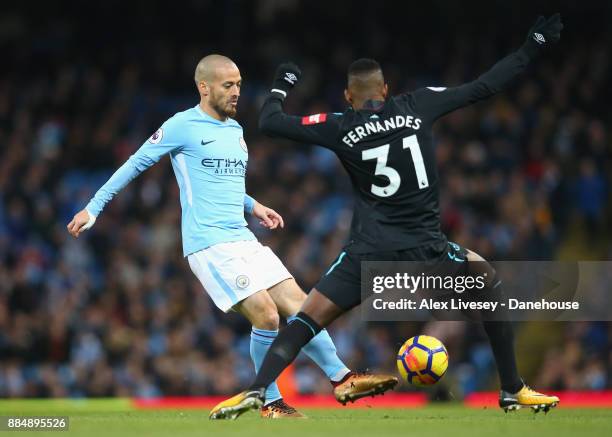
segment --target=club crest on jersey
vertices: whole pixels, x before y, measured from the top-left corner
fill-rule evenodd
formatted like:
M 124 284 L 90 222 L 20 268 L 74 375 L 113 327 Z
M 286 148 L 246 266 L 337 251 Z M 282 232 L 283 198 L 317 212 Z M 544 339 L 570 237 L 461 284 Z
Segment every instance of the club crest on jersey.
M 302 125 L 312 125 L 326 122 L 327 117 L 327 113 L 322 113 L 318 114 L 315 114 L 307 116 L 302 117 Z
M 243 137 L 240 137 L 239 139 L 239 143 L 242 149 L 246 152 L 248 152 L 247 144 L 246 143 Z
M 148 141 L 153 144 L 157 144 L 162 140 L 163 136 L 163 129 L 161 128 L 159 128 L 149 139 Z

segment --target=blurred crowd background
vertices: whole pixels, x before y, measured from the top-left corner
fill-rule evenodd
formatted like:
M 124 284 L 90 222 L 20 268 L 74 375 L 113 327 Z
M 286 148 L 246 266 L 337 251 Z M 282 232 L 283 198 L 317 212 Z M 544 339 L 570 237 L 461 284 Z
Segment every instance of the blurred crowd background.
M 199 58 L 214 51 L 233 57 L 245 78 L 237 118 L 244 127 L 250 154 L 246 191 L 284 216 L 286 229 L 272 233 L 251 222 L 254 232 L 275 251 L 307 291 L 342 249 L 350 223 L 352 199 L 349 179 L 333 154 L 322 148 L 266 138 L 257 131 L 257 115 L 277 63 L 291 58 L 303 68 L 303 79 L 285 106 L 294 115 L 342 110 L 346 67 L 356 57 L 367 56 L 380 60 L 393 94 L 424 86 L 452 86 L 471 80 L 521 44 L 537 14 L 561 11 L 566 25 L 561 41 L 501 95 L 443 118 L 436 126 L 443 226 L 451 239 L 493 260 L 529 259 L 604 260 L 612 256 L 609 177 L 612 173 L 611 101 L 611 4 L 606 2 L 452 2 L 433 0 L 426 5 L 403 2 L 302 2 L 295 0 L 151 2 L 119 2 L 113 0 L 83 7 L 38 2 L 0 5 L 0 248 L 0 397 L 66 396 L 142 396 L 228 394 L 244 386 L 254 374 L 249 354 L 249 324 L 238 315 L 221 313 L 208 298 L 181 255 L 178 189 L 167 158 L 136 179 L 106 207 L 92 230 L 73 240 L 64 226 L 106 180 L 168 117 L 199 102 L 192 75 Z M 450 349 L 451 367 L 435 397 L 460 397 L 472 391 L 497 388 L 492 355 L 480 326 L 460 322 L 428 323 L 362 323 L 358 311 L 345 316 L 329 329 L 341 355 L 353 369 L 393 370 L 395 351 L 406 338 L 423 331 L 440 337 Z M 612 323 L 556 323 L 517 324 L 517 347 L 521 371 L 538 389 L 601 389 L 612 386 Z M 299 391 L 328 393 L 330 387 L 320 371 L 303 358 L 294 367 Z

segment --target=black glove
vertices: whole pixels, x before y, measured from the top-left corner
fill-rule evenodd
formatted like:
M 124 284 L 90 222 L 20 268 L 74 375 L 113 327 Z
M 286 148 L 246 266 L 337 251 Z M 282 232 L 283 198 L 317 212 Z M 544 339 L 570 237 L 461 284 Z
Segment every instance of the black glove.
M 277 68 L 272 86 L 271 92 L 276 92 L 284 98 L 287 94 L 296 84 L 299 80 L 301 75 L 301 71 L 298 66 L 293 63 L 289 62 L 282 64 Z
M 543 16 L 539 16 L 535 23 L 528 32 L 526 40 L 523 47 L 532 58 L 536 56 L 540 51 L 559 41 L 560 37 L 560 33 L 563 28 L 560 14 L 556 13 L 547 19 Z

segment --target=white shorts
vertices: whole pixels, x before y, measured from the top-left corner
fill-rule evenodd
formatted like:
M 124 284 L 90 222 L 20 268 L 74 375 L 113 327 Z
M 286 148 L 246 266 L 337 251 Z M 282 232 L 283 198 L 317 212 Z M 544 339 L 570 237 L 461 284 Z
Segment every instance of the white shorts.
M 280 260 L 269 247 L 261 245 L 257 240 L 251 240 L 217 244 L 187 256 L 190 267 L 218 308 L 225 312 L 229 311 L 234 305 L 259 291 L 267 289 L 292 276 Z

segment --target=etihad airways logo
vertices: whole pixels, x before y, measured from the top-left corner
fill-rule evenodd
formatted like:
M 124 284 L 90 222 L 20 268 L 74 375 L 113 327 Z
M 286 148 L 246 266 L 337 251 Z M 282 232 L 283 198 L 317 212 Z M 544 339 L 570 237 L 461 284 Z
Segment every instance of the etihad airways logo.
M 221 158 L 203 158 L 201 164 L 204 168 L 212 170 L 214 174 L 223 175 L 235 175 L 244 176 L 246 173 L 248 160 Z

